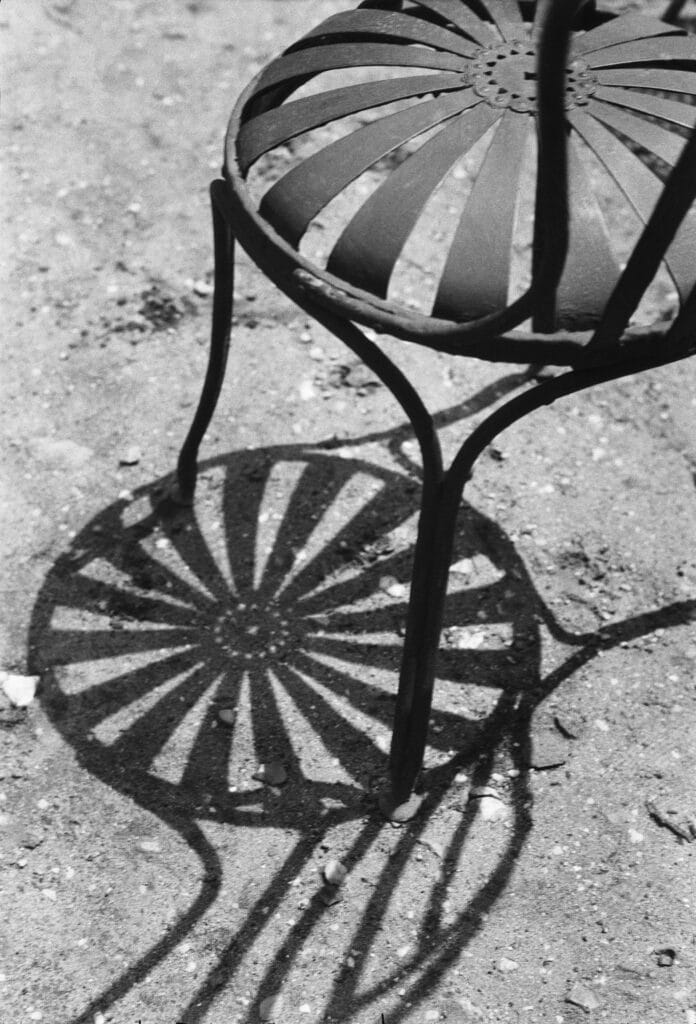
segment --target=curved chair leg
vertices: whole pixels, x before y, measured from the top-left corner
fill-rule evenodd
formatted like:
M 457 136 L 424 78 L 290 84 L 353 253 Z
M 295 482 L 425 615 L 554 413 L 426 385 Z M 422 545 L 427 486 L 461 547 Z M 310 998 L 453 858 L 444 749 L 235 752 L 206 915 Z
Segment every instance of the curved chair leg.
M 390 790 L 379 800 L 383 813 L 393 821 L 406 821 L 415 815 L 424 798 L 413 793 L 421 769 L 426 746 L 439 643 L 456 522 L 464 487 L 479 456 L 500 432 L 532 411 L 561 397 L 619 375 L 613 368 L 601 368 L 596 370 L 572 371 L 550 379 L 506 402 L 485 419 L 466 439 L 448 470 L 444 474 L 426 470 L 414 563 L 409 608 L 390 753 Z
M 226 186 L 222 179 L 211 182 L 210 191 L 214 238 L 214 292 L 211 337 L 208 367 L 197 410 L 179 456 L 177 470 L 178 495 L 177 502 L 191 506 L 196 486 L 198 449 L 211 420 L 220 394 L 225 372 L 229 347 L 233 306 L 234 264 L 234 240 L 231 229 L 218 196 Z

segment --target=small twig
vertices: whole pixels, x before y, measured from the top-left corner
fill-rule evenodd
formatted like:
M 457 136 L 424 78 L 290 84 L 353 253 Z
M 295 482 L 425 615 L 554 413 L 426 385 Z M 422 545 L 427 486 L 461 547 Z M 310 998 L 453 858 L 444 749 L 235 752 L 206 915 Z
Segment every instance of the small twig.
M 673 832 L 674 834 L 688 842 L 692 842 L 695 839 L 690 830 L 674 821 L 659 809 L 653 801 L 649 800 L 646 803 L 646 807 L 650 815 L 657 823 Z

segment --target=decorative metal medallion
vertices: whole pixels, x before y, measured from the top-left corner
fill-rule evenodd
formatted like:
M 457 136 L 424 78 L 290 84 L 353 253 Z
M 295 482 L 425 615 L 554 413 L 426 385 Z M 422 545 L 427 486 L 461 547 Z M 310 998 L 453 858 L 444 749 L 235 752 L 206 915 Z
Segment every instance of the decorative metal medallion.
M 511 109 L 518 112 L 535 112 L 537 108 L 537 90 L 538 82 L 536 73 L 537 57 L 535 44 L 528 40 L 507 43 L 479 50 L 472 65 L 473 74 L 472 83 L 475 92 L 492 106 Z M 597 87 L 597 80 L 584 61 L 577 59 L 568 66 L 566 77 L 566 91 L 565 104 L 567 109 L 588 104 Z

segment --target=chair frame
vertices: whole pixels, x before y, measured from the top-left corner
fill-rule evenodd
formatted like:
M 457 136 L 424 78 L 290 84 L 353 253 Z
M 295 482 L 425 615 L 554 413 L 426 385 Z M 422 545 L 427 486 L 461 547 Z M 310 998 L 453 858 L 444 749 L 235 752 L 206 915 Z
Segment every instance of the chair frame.
M 200 401 L 177 463 L 177 501 L 188 506 L 194 501 L 198 449 L 212 417 L 223 382 L 229 350 L 233 306 L 234 248 L 237 241 L 261 270 L 294 303 L 343 342 L 390 390 L 411 422 L 420 447 L 423 469 L 419 521 L 389 763 L 389 785 L 380 802 L 384 814 L 395 821 L 406 821 L 415 814 L 424 796 L 416 790 L 424 758 L 456 522 L 465 486 L 481 453 L 502 431 L 540 407 L 596 385 L 688 357 L 696 352 L 696 288 L 692 290 L 673 322 L 646 328 L 628 327 L 630 319 L 696 195 L 696 132 L 692 133 L 677 162 L 594 331 L 553 331 L 555 297 L 568 249 L 568 177 L 563 93 L 571 26 L 583 0 L 548 0 L 543 16 L 538 57 L 538 172 L 532 285 L 521 299 L 495 314 L 467 323 L 453 323 L 418 314 L 407 315 L 351 286 L 341 288 L 305 260 L 260 217 L 247 194 L 243 177 L 229 156 L 246 98 L 253 94 L 253 81 L 240 99 L 228 127 L 225 177 L 211 183 L 215 264 L 212 326 L 209 362 Z M 362 326 L 437 350 L 498 361 L 547 364 L 571 368 L 537 384 L 503 403 L 470 433 L 447 469 L 433 418 L 409 379 L 365 333 Z M 524 335 L 513 327 L 531 316 L 534 330 Z

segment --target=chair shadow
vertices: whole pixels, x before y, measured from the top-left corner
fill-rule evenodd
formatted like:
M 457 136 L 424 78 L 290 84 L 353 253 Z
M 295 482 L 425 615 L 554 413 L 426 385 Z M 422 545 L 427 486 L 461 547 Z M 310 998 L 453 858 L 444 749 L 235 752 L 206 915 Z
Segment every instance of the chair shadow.
M 222 991 L 238 977 L 240 952 L 258 943 L 299 872 L 309 865 L 328 831 L 352 822 L 356 836 L 343 861 L 356 866 L 373 848 L 386 825 L 375 812 L 375 784 L 387 768 L 383 739 L 390 729 L 412 551 L 413 516 L 419 484 L 413 467 L 383 465 L 321 446 L 283 445 L 239 452 L 203 463 L 195 512 L 161 514 L 162 480 L 107 508 L 85 528 L 49 573 L 35 607 L 29 640 L 33 671 L 41 673 L 45 709 L 86 770 L 176 831 L 200 860 L 205 875 L 199 893 L 177 923 L 70 1022 L 83 1024 L 119 1002 L 167 957 L 219 899 L 225 865 L 202 827 L 208 822 L 295 831 L 296 842 L 178 1018 L 187 1024 L 203 1021 Z M 513 544 L 496 524 L 465 504 L 456 543 L 456 558 L 480 567 L 476 575 L 450 587 L 425 787 L 428 794 L 424 812 L 402 832 L 346 943 L 364 952 L 354 970 L 337 974 L 323 1014 L 343 1020 L 371 1009 L 397 984 L 408 991 L 401 1003 L 422 1004 L 480 927 L 507 884 L 531 826 L 527 777 L 531 714 L 552 691 L 600 651 L 636 636 L 696 618 L 696 601 L 686 601 L 578 636 L 558 624 L 537 593 Z M 446 888 L 475 823 L 475 804 L 466 804 L 427 898 L 422 939 L 404 960 L 371 985 L 363 972 L 389 903 L 434 812 L 446 802 L 455 775 L 466 767 L 475 786 L 487 783 L 497 753 L 504 749 L 520 773 L 511 783 L 512 818 L 504 847 L 486 879 L 453 920 L 442 917 Z M 257 994 L 280 989 L 323 916 L 330 913 L 319 889 L 287 932 L 282 950 L 257 987 Z M 235 763 L 282 761 L 290 777 L 281 801 L 272 787 L 230 787 Z M 541 623 L 575 651 L 545 679 L 541 676 Z M 456 706 L 471 680 L 479 696 L 473 711 Z M 228 727 L 220 723 L 219 710 L 237 712 Z

